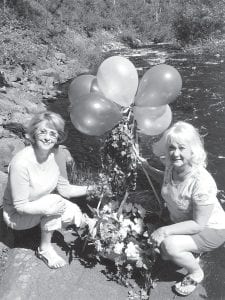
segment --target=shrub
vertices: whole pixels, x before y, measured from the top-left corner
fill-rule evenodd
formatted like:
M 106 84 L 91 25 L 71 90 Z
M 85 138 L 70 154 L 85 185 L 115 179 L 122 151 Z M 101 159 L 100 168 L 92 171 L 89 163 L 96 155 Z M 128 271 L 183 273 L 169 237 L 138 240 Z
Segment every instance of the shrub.
M 174 15 L 173 24 L 172 22 L 174 32 L 176 39 L 182 43 L 182 44 L 195 43 L 205 39 L 216 32 L 217 33 L 224 33 L 224 9 L 222 10 L 219 9 L 220 6 L 215 6 L 213 10 L 211 7 L 204 5 L 195 5 L 187 3 L 186 5 L 182 6 L 182 9 L 177 10 Z

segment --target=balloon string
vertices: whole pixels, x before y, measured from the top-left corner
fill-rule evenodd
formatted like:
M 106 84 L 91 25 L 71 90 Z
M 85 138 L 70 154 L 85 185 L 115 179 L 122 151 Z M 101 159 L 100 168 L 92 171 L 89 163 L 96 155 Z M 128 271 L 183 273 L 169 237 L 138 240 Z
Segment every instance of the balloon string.
M 141 165 L 143 170 L 151 187 L 157 201 L 159 206 L 159 212 L 156 214 L 158 214 L 160 218 L 162 214 L 162 204 L 159 196 L 158 195 L 158 194 L 149 175 L 148 174 L 148 173 L 142 164 Z M 139 145 L 137 137 L 138 137 L 138 133 L 136 131 L 136 145 L 133 145 L 133 150 L 136 157 L 137 157 L 138 153 L 137 154 L 137 150 L 139 150 Z M 138 149 L 135 148 L 138 146 Z
M 142 164 L 142 168 L 145 174 L 152 189 L 156 199 L 158 203 L 160 208 L 159 212 L 159 216 L 161 216 L 162 212 L 162 204 L 159 196 L 158 195 L 158 194 L 153 184 L 152 180 L 151 180 L 149 175 L 148 174 L 146 170 L 143 166 Z
M 128 190 L 126 190 L 124 197 L 119 207 L 117 214 L 117 215 L 118 220 L 121 214 L 122 214 L 123 208 L 125 204 L 129 194 Z

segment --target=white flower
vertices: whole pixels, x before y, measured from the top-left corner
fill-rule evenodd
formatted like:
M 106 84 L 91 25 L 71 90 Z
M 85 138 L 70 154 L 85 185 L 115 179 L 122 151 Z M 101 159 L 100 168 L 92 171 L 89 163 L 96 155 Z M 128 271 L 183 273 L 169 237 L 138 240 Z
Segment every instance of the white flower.
M 146 213 L 146 211 L 141 205 L 137 204 L 135 205 L 138 210 L 138 212 L 143 219 Z
M 143 233 L 143 237 L 144 237 L 148 238 L 149 236 L 148 231 L 146 231 Z
M 117 254 L 121 254 L 124 246 L 124 243 L 116 243 L 114 247 L 114 252 Z
M 124 219 L 122 225 L 122 227 L 131 227 L 132 229 L 133 223 L 130 219 Z
M 102 211 L 104 213 L 110 213 L 111 211 L 111 207 L 107 204 L 103 206 Z
M 131 203 L 127 203 L 129 204 L 125 204 L 124 207 L 124 211 L 128 212 L 132 211 L 132 207 L 133 207 Z
M 119 235 L 121 239 L 125 239 L 127 236 L 127 232 L 128 234 L 129 228 L 127 227 L 122 227 L 121 229 L 120 227 L 119 234 Z
M 97 251 L 102 251 L 102 249 L 103 249 L 100 241 L 98 239 L 97 241 L 96 239 L 95 244 Z
M 132 230 L 134 230 L 137 234 L 141 234 L 143 230 L 143 224 L 144 226 L 143 220 L 139 218 L 135 218 L 134 221 L 134 223 L 132 223 Z
M 138 260 L 140 257 L 140 248 L 132 242 L 130 242 L 127 244 L 127 248 L 125 249 L 125 253 L 128 259 L 133 260 Z

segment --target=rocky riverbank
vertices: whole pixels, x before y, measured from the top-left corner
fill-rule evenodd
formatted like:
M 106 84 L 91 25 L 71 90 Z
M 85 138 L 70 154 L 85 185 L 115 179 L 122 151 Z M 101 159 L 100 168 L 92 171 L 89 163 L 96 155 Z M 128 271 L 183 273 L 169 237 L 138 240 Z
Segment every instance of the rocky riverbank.
M 74 78 L 78 75 L 84 73 L 90 73 L 94 74 L 94 70 L 88 68 L 77 59 L 72 59 L 66 56 L 66 54 L 57 51 L 49 59 L 44 61 L 43 64 L 37 64 L 31 69 L 25 71 L 21 66 L 12 67 L 0 66 L 0 282 L 1 282 L 7 267 L 8 256 L 11 252 L 10 248 L 14 246 L 14 239 L 12 232 L 8 231 L 4 223 L 2 213 L 2 207 L 4 191 L 7 183 L 9 162 L 16 153 L 25 146 L 27 142 L 24 129 L 27 123 L 33 114 L 48 109 L 48 103 L 56 100 L 60 102 L 60 93 L 61 95 L 60 85 Z M 100 55 L 104 56 L 105 53 L 111 50 L 120 49 L 125 47 L 122 43 L 115 41 L 112 37 L 113 40 L 107 39 L 107 43 L 104 44 L 100 50 Z

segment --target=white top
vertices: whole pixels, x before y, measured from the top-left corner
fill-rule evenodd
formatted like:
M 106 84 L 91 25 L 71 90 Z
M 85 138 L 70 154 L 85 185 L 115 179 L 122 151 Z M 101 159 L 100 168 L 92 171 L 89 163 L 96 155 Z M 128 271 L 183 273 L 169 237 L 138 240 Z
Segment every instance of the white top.
M 217 187 L 215 182 L 213 178 L 207 170 L 203 167 L 194 168 L 190 174 L 186 178 L 183 182 L 175 183 L 172 177 L 172 165 L 166 168 L 161 194 L 165 201 L 169 211 L 171 220 L 175 223 L 184 221 L 189 220 L 193 220 L 193 212 L 197 206 L 201 206 L 206 205 L 213 204 L 213 209 L 210 217 L 206 226 L 210 228 L 221 229 L 225 229 L 225 212 L 219 202 L 216 196 L 217 194 Z
M 61 190 L 65 191 L 71 187 L 67 179 L 60 176 L 60 171 L 58 166 L 55 160 L 55 154 L 51 153 L 48 158 L 47 161 L 42 164 L 38 163 L 32 146 L 28 146 L 20 151 L 15 155 L 10 163 L 9 168 L 9 176 L 7 185 L 4 196 L 4 207 L 7 207 L 7 211 L 11 210 L 12 214 L 17 208 L 19 208 L 28 202 L 34 201 L 40 198 L 45 195 L 52 193 L 56 188 L 60 192 Z

